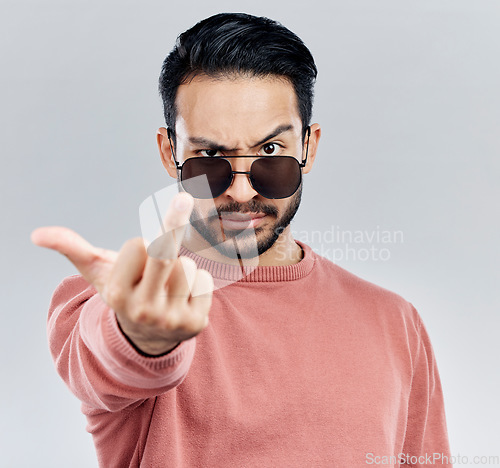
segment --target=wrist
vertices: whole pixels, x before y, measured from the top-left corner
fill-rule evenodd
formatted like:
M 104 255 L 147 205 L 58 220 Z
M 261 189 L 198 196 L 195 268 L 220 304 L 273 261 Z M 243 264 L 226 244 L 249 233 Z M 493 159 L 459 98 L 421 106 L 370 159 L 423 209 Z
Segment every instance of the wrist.
M 145 340 L 137 337 L 133 337 L 122 328 L 124 328 L 120 322 L 115 312 L 116 322 L 119 330 L 133 348 L 140 354 L 146 357 L 158 357 L 167 354 L 177 348 L 182 342 L 174 342 L 174 343 L 163 340 L 150 340 L 152 339 Z

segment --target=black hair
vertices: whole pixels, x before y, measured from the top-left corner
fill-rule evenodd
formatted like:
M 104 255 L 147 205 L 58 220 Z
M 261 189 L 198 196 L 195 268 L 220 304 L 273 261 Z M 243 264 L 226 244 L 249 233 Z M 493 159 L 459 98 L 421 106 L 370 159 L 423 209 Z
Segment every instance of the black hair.
M 159 91 L 163 101 L 165 123 L 170 129 L 175 130 L 176 111 L 175 102 L 178 87 L 198 74 L 217 78 L 238 75 L 237 74 L 261 77 L 275 76 L 288 79 L 293 86 L 297 97 L 299 113 L 304 131 L 310 124 L 313 101 L 313 87 L 318 72 L 310 51 L 299 37 L 279 23 L 268 18 L 239 13 L 220 13 L 203 20 L 179 36 L 173 49 L 164 61 L 159 80 Z

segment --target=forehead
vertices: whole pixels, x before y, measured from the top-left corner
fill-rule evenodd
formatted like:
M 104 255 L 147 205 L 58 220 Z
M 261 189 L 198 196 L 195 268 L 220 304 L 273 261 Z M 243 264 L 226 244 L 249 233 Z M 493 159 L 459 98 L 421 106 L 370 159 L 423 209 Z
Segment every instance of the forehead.
M 213 78 L 202 75 L 197 77 L 178 88 L 176 103 L 177 112 L 176 133 L 190 135 L 202 133 L 206 136 L 222 139 L 226 139 L 231 135 L 256 135 L 265 133 L 278 125 L 291 124 L 300 132 L 301 123 L 295 90 L 289 80 L 276 77 L 248 77 L 239 75 L 235 77 Z

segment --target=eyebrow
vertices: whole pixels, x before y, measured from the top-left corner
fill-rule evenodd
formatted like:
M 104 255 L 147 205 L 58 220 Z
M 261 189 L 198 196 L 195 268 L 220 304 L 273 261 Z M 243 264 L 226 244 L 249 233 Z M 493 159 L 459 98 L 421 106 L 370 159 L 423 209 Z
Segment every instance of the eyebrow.
M 239 150 L 236 148 L 229 148 L 223 145 L 217 143 L 204 137 L 189 137 L 189 142 L 196 145 L 202 146 L 205 148 L 209 148 L 213 150 L 230 152 Z M 251 148 L 254 148 L 279 135 L 289 131 L 293 129 L 293 125 L 289 124 L 285 124 L 277 127 L 268 135 L 264 138 L 253 145 Z

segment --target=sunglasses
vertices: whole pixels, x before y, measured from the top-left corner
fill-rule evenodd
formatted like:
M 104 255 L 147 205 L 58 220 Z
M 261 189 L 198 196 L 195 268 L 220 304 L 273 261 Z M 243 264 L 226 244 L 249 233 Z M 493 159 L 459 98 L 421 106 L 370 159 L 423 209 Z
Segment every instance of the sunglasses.
M 302 168 L 306 166 L 307 160 L 310 132 L 310 127 L 306 128 L 307 136 L 306 155 L 302 162 L 291 156 L 260 156 L 252 155 L 196 157 L 188 158 L 181 165 L 177 160 L 173 148 L 171 137 L 172 131 L 167 129 L 170 146 L 176 167 L 180 172 L 180 182 L 183 189 L 195 198 L 202 199 L 208 199 L 215 198 L 223 194 L 231 185 L 236 174 L 246 174 L 253 189 L 262 196 L 269 199 L 279 199 L 291 197 L 300 186 L 302 179 Z M 249 171 L 233 171 L 229 158 L 254 158 Z M 195 177 L 205 176 L 208 184 L 201 183 Z

